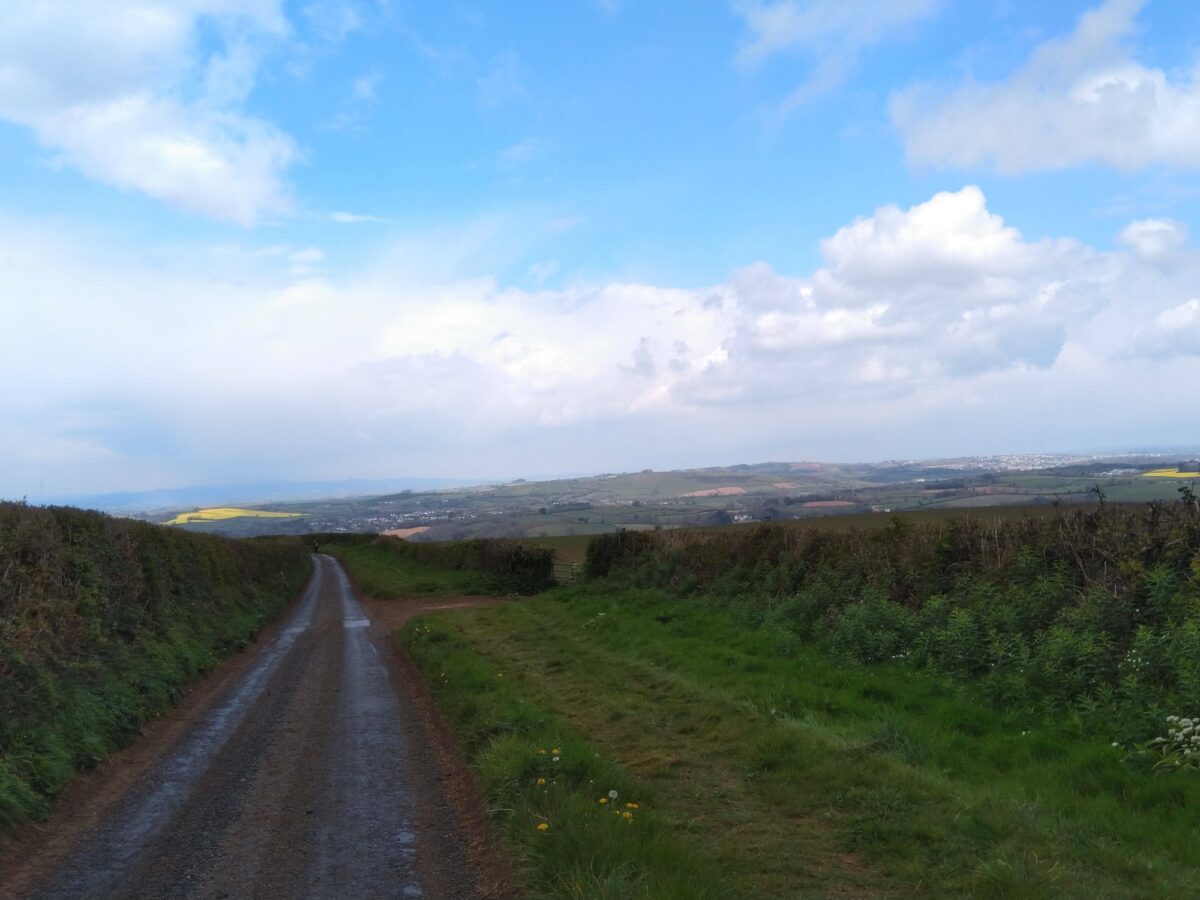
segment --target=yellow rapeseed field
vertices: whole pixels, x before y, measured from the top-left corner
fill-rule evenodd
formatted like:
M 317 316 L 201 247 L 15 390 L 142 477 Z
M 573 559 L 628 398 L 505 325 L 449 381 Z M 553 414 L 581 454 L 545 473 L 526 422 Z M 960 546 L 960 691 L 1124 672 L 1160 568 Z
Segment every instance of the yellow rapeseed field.
M 189 512 L 181 513 L 163 524 L 178 525 L 194 522 L 217 521 L 242 517 L 275 518 L 285 518 L 302 517 L 299 513 L 280 512 L 240 508 L 207 508 Z
M 1181 472 L 1176 468 L 1163 468 L 1145 472 L 1142 477 L 1182 478 L 1195 479 L 1200 479 L 1200 472 Z

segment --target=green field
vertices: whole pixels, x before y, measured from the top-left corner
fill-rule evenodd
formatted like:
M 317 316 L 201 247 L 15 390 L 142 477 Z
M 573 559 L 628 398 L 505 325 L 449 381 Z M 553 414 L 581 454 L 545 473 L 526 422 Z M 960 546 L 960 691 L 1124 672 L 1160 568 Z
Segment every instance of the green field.
M 1169 732 L 1169 715 L 1200 716 L 1200 507 L 1187 499 L 1167 506 L 924 511 L 898 516 L 820 519 L 815 526 L 742 526 L 605 536 L 586 547 L 580 537 L 541 540 L 562 558 L 588 557 L 584 582 L 504 606 L 415 620 L 402 634 L 480 775 L 503 837 L 522 865 L 528 897 L 1199 897 L 1200 756 L 1177 742 L 1146 743 Z M 604 798 L 617 791 L 616 814 Z
M 403 639 L 429 678 L 482 777 L 507 839 L 528 861 L 530 897 L 803 897 L 807 896 L 1196 897 L 1199 779 L 1153 776 L 1130 768 L 1108 739 L 1082 736 L 1069 719 L 1058 723 L 995 710 L 961 695 L 949 684 L 894 666 L 864 667 L 839 664 L 782 629 L 656 594 L 582 588 L 495 609 L 417 620 Z M 639 804 L 639 821 L 617 833 L 595 803 L 612 785 Z M 538 750 L 566 747 L 561 764 L 549 766 Z M 536 783 L 546 772 L 557 779 L 548 789 Z

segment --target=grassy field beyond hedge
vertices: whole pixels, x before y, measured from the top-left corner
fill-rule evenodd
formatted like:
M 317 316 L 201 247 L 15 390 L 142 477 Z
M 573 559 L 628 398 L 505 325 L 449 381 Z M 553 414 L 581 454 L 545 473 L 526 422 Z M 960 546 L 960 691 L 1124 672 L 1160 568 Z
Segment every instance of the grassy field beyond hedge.
M 176 530 L 66 507 L 44 508 L 0 502 L 0 832 L 47 811 L 50 800 L 78 768 L 89 768 L 129 740 L 147 717 L 176 700 L 190 680 L 222 658 L 244 647 L 302 588 L 312 566 L 304 544 L 294 538 L 237 541 Z

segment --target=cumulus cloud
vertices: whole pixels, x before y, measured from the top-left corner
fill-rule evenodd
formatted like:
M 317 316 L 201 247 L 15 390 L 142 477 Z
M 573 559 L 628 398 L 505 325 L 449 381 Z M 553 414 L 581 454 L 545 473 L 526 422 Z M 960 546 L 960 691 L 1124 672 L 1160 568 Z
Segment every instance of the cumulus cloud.
M 386 221 L 384 218 L 372 215 L 347 212 L 345 211 L 334 211 L 329 213 L 329 219 L 337 223 L 342 224 L 381 223 Z
M 742 66 L 753 67 L 782 52 L 799 51 L 812 60 L 813 68 L 809 78 L 780 103 L 780 111 L 785 113 L 841 83 L 863 49 L 880 42 L 908 25 L 934 15 L 941 6 L 941 0 L 877 0 L 864 9 L 863 4 L 833 0 L 733 0 L 732 9 L 745 21 L 746 33 L 739 46 L 737 58 Z
M 1073 32 L 1040 45 L 1023 66 L 1003 81 L 988 83 L 968 81 L 950 91 L 935 85 L 915 85 L 892 97 L 892 120 L 902 135 L 910 162 L 947 167 L 989 166 L 1007 174 L 1061 168 L 1092 162 L 1128 170 L 1158 164 L 1192 168 L 1200 165 L 1200 66 L 1176 75 L 1136 62 L 1127 46 L 1136 29 L 1136 17 L 1145 0 L 1109 0 L 1082 16 Z
M 1187 356 L 1200 357 L 1200 299 L 1193 298 L 1185 302 L 1158 313 L 1143 327 L 1135 331 L 1129 350 L 1132 354 L 1159 358 L 1169 356 Z
M 264 215 L 288 209 L 284 172 L 299 156 L 294 141 L 274 125 L 244 112 L 244 104 L 255 82 L 261 47 L 286 38 L 289 28 L 278 0 L 109 0 L 103 3 L 75 1 L 51 4 L 7 4 L 0 8 L 0 117 L 29 128 L 59 163 L 76 168 L 90 178 L 124 190 L 137 191 L 187 211 L 248 225 Z M 216 49 L 206 49 L 198 34 L 202 26 L 217 36 Z
M 1132 222 L 1123 229 L 1119 236 L 1120 241 L 1141 257 L 1148 260 L 1161 260 L 1173 258 L 1188 240 L 1189 230 L 1184 223 L 1167 219 L 1146 219 Z
M 967 186 L 904 209 L 888 206 L 842 227 L 821 244 L 824 265 L 797 277 L 760 263 L 749 265 L 721 283 L 697 289 L 621 282 L 538 290 L 515 289 L 484 275 L 453 277 L 442 266 L 425 269 L 395 262 L 428 255 L 424 245 L 385 244 L 376 261 L 354 277 L 324 274 L 325 253 L 314 247 L 181 255 L 148 267 L 142 254 L 0 224 L 6 291 L 0 295 L 0 376 L 32 386 L 0 397 L 0 417 L 25 444 L 77 455 L 79 472 L 159 472 L 166 464 L 202 467 L 214 479 L 213 466 L 265 467 L 297 475 L 497 471 L 471 462 L 511 450 L 525 470 L 650 465 L 659 446 L 697 460 L 811 454 L 813 434 L 850 456 L 852 435 L 921 427 L 926 455 L 945 452 L 953 428 L 998 429 L 1007 441 L 1026 428 L 1037 446 L 1104 442 L 1095 412 L 1101 404 L 1123 423 L 1135 414 L 1149 430 L 1177 420 L 1174 402 L 1160 387 L 1200 379 L 1199 258 L 1180 244 L 1176 266 L 1162 267 L 1135 248 L 1104 253 L 1072 240 L 1029 240 L 989 207 L 981 190 Z M 18 488 L 40 470 L 0 446 L 0 472 Z M 151 423 L 171 454 L 155 454 L 130 437 L 129 422 Z M 64 409 L 126 410 L 100 422 L 64 414 Z

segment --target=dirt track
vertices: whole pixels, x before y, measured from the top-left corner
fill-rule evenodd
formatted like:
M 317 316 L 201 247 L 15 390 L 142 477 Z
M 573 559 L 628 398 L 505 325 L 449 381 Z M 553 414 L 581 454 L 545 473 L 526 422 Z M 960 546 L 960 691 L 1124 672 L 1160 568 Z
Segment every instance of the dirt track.
M 419 897 L 438 898 L 505 897 L 507 879 L 487 840 L 486 825 L 474 787 L 415 672 L 387 638 L 388 631 L 419 610 L 479 602 L 369 601 L 370 621 L 340 565 L 323 555 L 306 593 L 254 649 L 213 673 L 169 718 L 153 725 L 137 743 L 65 795 L 47 826 L 2 849 L 0 896 L 49 898 L 284 897 L 347 898 Z

